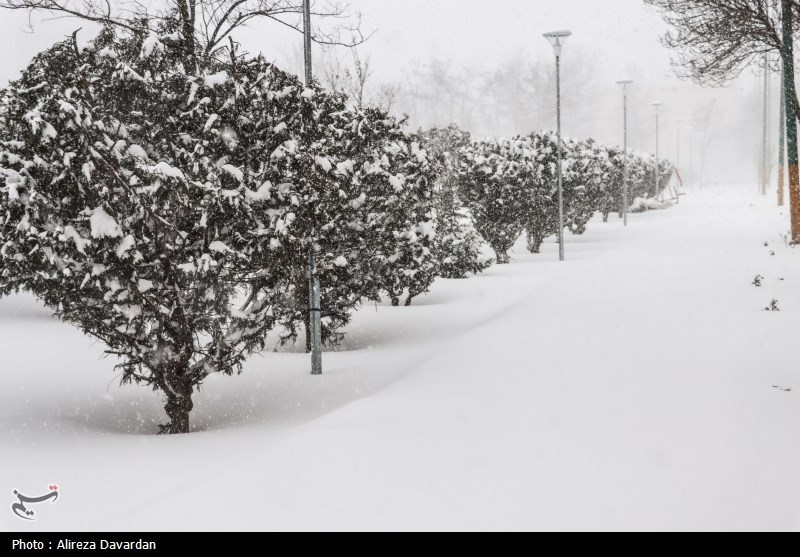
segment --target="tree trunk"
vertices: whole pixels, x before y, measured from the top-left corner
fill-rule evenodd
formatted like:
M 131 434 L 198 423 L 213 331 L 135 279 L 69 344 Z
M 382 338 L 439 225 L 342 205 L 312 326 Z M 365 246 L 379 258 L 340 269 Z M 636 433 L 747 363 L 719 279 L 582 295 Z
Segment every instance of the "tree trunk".
M 499 250 L 494 248 L 497 264 L 501 264 L 501 265 L 510 263 L 510 255 L 504 250 Z
M 793 23 L 792 4 L 791 0 L 782 0 L 783 53 L 784 81 L 784 91 L 787 111 L 786 118 L 787 147 L 789 178 L 789 187 L 791 222 L 791 235 L 793 243 L 800 243 L 800 174 L 798 170 L 797 115 L 795 109 L 796 96 L 793 39 Z
M 167 398 L 165 405 L 165 410 L 170 422 L 162 428 L 161 433 L 176 434 L 188 434 L 190 431 L 190 413 L 193 407 L 192 397 L 193 389 L 190 380 L 182 377 L 173 377 L 171 380 L 167 378 L 168 388 L 164 391 Z
M 535 254 L 540 253 L 543 238 L 535 234 L 528 232 L 528 238 L 527 247 L 530 253 Z

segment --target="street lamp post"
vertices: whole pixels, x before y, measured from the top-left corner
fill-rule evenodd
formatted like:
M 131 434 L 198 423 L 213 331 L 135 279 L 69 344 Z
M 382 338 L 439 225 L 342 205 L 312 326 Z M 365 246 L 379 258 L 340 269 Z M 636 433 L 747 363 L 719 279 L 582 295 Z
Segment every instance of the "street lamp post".
M 616 82 L 623 89 L 624 113 L 624 158 L 623 189 L 623 204 L 624 226 L 627 227 L 628 221 L 628 208 L 629 204 L 628 195 L 628 183 L 629 179 L 628 158 L 629 158 L 627 144 L 627 87 L 633 83 L 633 80 L 628 79 L 624 79 Z
M 314 234 L 312 233 L 309 244 L 308 262 L 310 327 L 311 345 L 312 375 L 322 375 L 321 323 L 321 302 L 320 285 L 316 265 L 316 258 L 314 242 Z M 313 82 L 312 61 L 311 0 L 303 0 L 304 59 L 305 73 L 305 87 L 310 88 Z
M 661 194 L 660 185 L 660 171 L 659 148 L 660 141 L 659 132 L 659 127 L 660 107 L 663 103 L 659 101 L 656 101 L 650 104 L 655 107 L 656 131 L 656 147 L 655 154 L 656 158 L 655 165 L 655 196 L 656 198 Z
M 544 36 L 551 44 L 553 48 L 556 60 L 556 86 L 557 108 L 557 162 L 558 184 L 558 221 L 559 259 L 562 263 L 565 259 L 564 234 L 563 195 L 562 160 L 561 125 L 561 102 L 560 79 L 560 59 L 563 45 L 566 40 L 572 33 L 566 30 L 545 33 Z

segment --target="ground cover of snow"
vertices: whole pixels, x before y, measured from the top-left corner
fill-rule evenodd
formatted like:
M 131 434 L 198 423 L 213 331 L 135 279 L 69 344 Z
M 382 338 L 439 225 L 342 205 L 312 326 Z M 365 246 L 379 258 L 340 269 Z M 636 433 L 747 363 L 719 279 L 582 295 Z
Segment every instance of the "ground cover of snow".
M 143 387 L 118 387 L 111 359 L 101 359 L 102 348 L 70 326 L 53 320 L 26 295 L 0 301 L 0 493 L 7 493 L 7 507 L 0 506 L 0 530 L 92 530 L 517 529 L 800 530 L 800 343 L 800 250 L 785 243 L 788 214 L 747 186 L 691 191 L 677 208 L 632 216 L 627 230 L 613 214 L 608 225 L 595 219 L 583 237 L 567 236 L 567 263 L 557 262 L 557 246 L 549 239 L 541 255 L 528 255 L 521 239 L 510 264 L 465 281 L 440 281 L 411 308 L 367 305 L 355 317 L 342 347 L 324 356 L 325 376 L 310 377 L 308 357 L 292 346 L 251 358 L 242 377 L 212 377 L 195 399 L 191 436 L 154 436 L 164 418 L 159 396 Z M 10 512 L 13 488 L 30 495 L 45 494 L 50 483 L 58 483 L 60 500 L 37 506 L 37 522 L 23 522 Z M 775 300 L 778 311 L 764 311 Z

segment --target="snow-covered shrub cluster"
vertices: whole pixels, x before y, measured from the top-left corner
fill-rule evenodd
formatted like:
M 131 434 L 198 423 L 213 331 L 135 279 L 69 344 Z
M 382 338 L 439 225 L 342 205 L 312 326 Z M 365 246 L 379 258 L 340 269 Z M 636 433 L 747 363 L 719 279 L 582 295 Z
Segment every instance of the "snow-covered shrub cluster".
M 461 196 L 474 219 L 476 229 L 495 252 L 497 263 L 504 264 L 510 261 L 508 252 L 522 232 L 537 200 L 534 189 L 536 185 L 534 178 L 534 158 L 536 154 L 522 139 L 486 139 L 462 148 L 458 163 L 458 179 Z
M 436 273 L 432 168 L 418 139 L 405 131 L 401 123 L 379 110 L 350 108 L 344 99 L 301 84 L 262 59 L 245 59 L 232 51 L 218 58 L 186 57 L 177 34 L 149 31 L 120 35 L 105 29 L 88 48 L 79 51 L 71 40 L 57 45 L 37 56 L 21 77 L 0 93 L 0 295 L 23 289 L 34 293 L 58 316 L 105 343 L 107 352 L 118 359 L 123 381 L 144 383 L 164 393 L 168 432 L 188 432 L 193 392 L 210 373 L 237 373 L 247 355 L 261 348 L 268 332 L 281 325 L 292 339 L 308 317 L 307 257 L 315 249 L 325 301 L 323 312 L 324 335 L 332 341 L 354 307 L 387 291 L 394 299 L 405 289 L 414 294 L 427 290 Z
M 441 277 L 451 279 L 462 279 L 481 272 L 491 265 L 492 260 L 482 255 L 483 240 L 475 229 L 471 215 L 459 197 L 458 158 L 462 149 L 470 144 L 470 135 L 453 124 L 445 128 L 433 128 L 422 133 L 423 143 L 435 170 L 436 180 L 434 186 L 434 203 L 436 208 L 437 224 L 434 252 L 439 265 L 438 273 Z
M 473 218 L 478 231 L 496 253 L 498 263 L 509 262 L 508 251 L 522 233 L 526 232 L 529 251 L 538 253 L 545 238 L 558 233 L 557 146 L 555 133 L 537 132 L 511 139 L 493 138 L 470 143 L 459 150 L 456 173 L 460 195 Z M 601 145 L 592 140 L 564 140 L 562 144 L 562 166 L 565 228 L 576 234 L 582 234 L 593 215 L 600 210 L 606 220 L 611 211 L 623 211 L 623 184 L 624 152 L 620 149 Z M 628 151 L 628 203 L 638 199 L 644 200 L 655 197 L 655 160 L 651 156 Z M 666 185 L 672 173 L 672 163 L 661 161 L 661 185 Z M 645 209 L 654 205 L 640 202 L 635 207 Z
M 82 51 L 73 41 L 62 42 L 37 56 L 19 79 L 0 92 L 0 296 L 22 289 L 33 293 L 59 317 L 103 342 L 117 361 L 123 382 L 144 383 L 163 393 L 168 420 L 164 432 L 188 432 L 193 391 L 212 373 L 236 374 L 249 354 L 262 349 L 269 331 L 281 331 L 283 342 L 296 340 L 304 328 L 309 343 L 309 255 L 314 252 L 322 293 L 322 339 L 334 344 L 359 304 L 386 295 L 395 306 L 427 291 L 436 277 L 464 278 L 485 270 L 492 262 L 483 256 L 484 239 L 495 251 L 498 263 L 508 263 L 510 247 L 525 230 L 531 251 L 538 251 L 544 238 L 557 232 L 556 138 L 550 133 L 475 142 L 456 126 L 410 134 L 403 122 L 376 108 L 360 107 L 341 96 L 310 87 L 262 59 L 237 55 L 235 45 L 208 55 L 190 52 L 168 20 L 157 33 L 147 28 L 122 32 L 106 29 Z M 580 235 L 595 211 L 610 212 L 620 206 L 621 152 L 589 141 L 565 141 L 564 146 L 565 227 Z M 653 161 L 642 155 L 631 155 L 631 199 L 646 197 L 653 188 Z

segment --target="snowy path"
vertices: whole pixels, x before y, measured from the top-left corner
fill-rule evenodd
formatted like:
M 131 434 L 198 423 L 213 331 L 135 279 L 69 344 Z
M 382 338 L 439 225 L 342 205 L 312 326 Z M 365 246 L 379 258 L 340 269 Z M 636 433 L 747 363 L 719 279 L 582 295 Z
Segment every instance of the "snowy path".
M 786 217 L 748 188 L 699 191 L 677 209 L 632 217 L 628 231 L 617 222 L 592 224 L 585 237 L 568 239 L 568 262 L 558 265 L 552 243 L 537 257 L 517 250 L 513 264 L 468 281 L 444 281 L 415 308 L 366 307 L 355 318 L 345 350 L 326 355 L 326 375 L 321 379 L 306 376 L 306 355 L 284 352 L 253 359 L 242 378 L 215 378 L 198 399 L 194 419 L 201 432 L 179 438 L 144 436 L 161 417 L 157 397 L 142 388 L 109 386 L 111 362 L 97 359 L 101 351 L 69 327 L 44 318 L 24 299 L 0 301 L 2 369 L 0 376 L 0 475 L 7 489 L 36 491 L 50 482 L 60 483 L 63 499 L 29 525 L 0 510 L 0 527 L 7 529 L 631 529 L 800 529 L 800 371 L 796 352 L 800 309 L 800 253 L 785 246 L 780 234 Z M 775 298 L 781 312 L 762 311 Z M 756 274 L 765 277 L 761 289 L 751 284 Z

